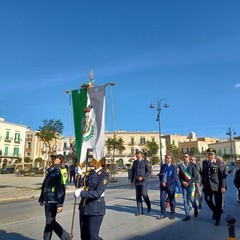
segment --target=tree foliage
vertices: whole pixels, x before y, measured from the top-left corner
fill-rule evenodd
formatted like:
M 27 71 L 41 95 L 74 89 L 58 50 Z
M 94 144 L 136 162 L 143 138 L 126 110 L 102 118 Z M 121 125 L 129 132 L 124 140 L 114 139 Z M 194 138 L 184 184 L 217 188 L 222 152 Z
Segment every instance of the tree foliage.
M 45 119 L 42 121 L 43 125 L 39 127 L 38 132 L 37 131 L 36 135 L 40 140 L 44 142 L 45 146 L 48 148 L 48 152 L 49 154 L 54 152 L 57 141 L 57 139 L 59 139 L 63 131 L 63 123 L 59 120 L 52 119 L 48 120 L 49 119 Z M 52 144 L 53 143 L 55 144 Z
M 167 147 L 166 151 L 167 149 L 166 153 L 171 155 L 173 160 L 173 162 L 178 163 L 179 161 L 179 159 L 181 159 L 182 154 L 180 150 L 176 145 L 172 144 L 167 144 L 166 149 Z
M 113 151 L 113 155 L 115 155 L 115 152 L 116 150 L 121 151 L 125 150 L 124 142 L 122 138 L 118 138 L 118 140 L 115 136 L 114 138 L 108 138 L 105 143 L 106 143 L 107 149 Z
M 159 148 L 158 144 L 156 142 L 152 142 L 148 141 L 146 143 L 146 147 L 147 155 L 150 157 L 156 156 L 158 152 Z

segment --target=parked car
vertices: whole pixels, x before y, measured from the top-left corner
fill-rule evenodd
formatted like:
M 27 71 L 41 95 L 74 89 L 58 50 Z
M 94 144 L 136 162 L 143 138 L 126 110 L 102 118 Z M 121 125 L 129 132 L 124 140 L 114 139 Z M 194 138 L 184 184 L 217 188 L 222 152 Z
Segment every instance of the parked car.
M 32 176 L 39 175 L 43 174 L 43 169 L 39 169 L 38 167 L 34 167 L 28 170 L 19 170 L 17 173 L 17 175 L 28 176 Z
M 9 166 L 5 168 L 0 170 L 0 173 L 3 174 L 10 174 L 14 173 L 15 167 L 13 166 Z

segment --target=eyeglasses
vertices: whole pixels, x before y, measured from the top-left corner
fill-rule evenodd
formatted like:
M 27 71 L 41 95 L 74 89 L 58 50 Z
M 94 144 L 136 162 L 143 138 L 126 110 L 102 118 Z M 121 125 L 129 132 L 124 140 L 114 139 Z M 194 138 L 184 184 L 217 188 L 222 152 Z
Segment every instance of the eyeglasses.
M 183 158 L 188 158 L 188 156 L 183 156 Z

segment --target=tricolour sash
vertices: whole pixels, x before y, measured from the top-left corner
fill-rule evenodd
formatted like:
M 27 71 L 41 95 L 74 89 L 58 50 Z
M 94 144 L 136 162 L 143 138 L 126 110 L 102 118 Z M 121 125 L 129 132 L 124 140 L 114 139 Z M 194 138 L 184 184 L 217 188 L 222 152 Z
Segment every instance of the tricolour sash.
M 187 181 L 188 181 L 192 178 L 191 174 L 187 171 L 185 166 L 182 162 L 182 164 L 180 164 L 179 168 L 181 172 Z M 193 183 L 191 190 L 191 196 L 194 196 L 195 192 L 196 188 L 195 190 L 195 183 Z

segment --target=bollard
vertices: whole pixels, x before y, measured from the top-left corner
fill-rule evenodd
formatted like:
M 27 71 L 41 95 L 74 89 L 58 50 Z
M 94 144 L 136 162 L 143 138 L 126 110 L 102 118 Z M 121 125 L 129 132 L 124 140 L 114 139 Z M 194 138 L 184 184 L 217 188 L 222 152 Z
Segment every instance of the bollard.
M 233 216 L 229 215 L 227 215 L 225 219 L 228 224 L 228 240 L 236 240 L 235 234 L 235 230 L 234 225 L 236 221 L 236 220 Z

